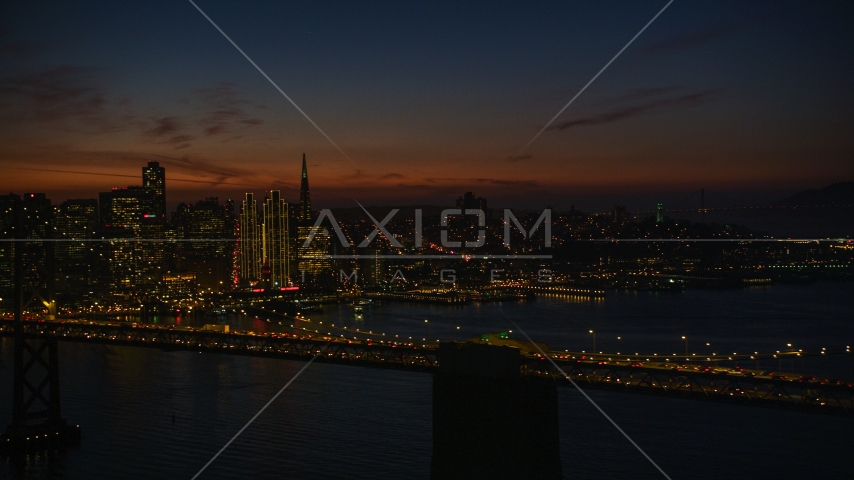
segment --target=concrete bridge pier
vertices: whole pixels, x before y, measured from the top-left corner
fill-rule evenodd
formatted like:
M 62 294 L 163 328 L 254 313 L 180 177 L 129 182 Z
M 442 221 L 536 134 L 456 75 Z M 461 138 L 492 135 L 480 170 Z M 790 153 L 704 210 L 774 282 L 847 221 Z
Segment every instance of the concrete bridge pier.
M 563 479 L 559 450 L 557 385 L 523 377 L 520 370 L 520 350 L 513 347 L 471 343 L 446 342 L 439 345 L 439 369 L 433 380 L 433 451 L 431 463 L 431 480 L 469 478 L 514 479 Z

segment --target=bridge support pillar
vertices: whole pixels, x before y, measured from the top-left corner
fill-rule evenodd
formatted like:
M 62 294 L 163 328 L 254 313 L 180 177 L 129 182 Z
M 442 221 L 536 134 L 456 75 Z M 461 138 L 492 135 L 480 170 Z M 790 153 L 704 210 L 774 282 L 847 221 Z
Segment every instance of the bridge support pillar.
M 563 479 L 559 451 L 557 385 L 523 377 L 520 372 L 520 352 L 517 348 L 470 343 L 447 342 L 440 345 L 438 371 L 433 378 L 433 452 L 431 464 L 431 480 L 465 478 L 516 479 Z
M 43 305 L 46 318 L 51 319 L 57 313 L 52 293 L 52 254 L 44 243 L 37 240 L 22 241 L 32 236 L 33 228 L 22 221 L 21 203 L 18 199 L 16 207 L 15 237 L 18 241 L 14 245 L 15 314 L 14 337 L 14 376 L 12 392 L 13 401 L 12 421 L 4 434 L 0 436 L 0 454 L 24 454 L 65 447 L 79 445 L 81 439 L 79 425 L 68 425 L 61 417 L 58 361 L 58 347 L 56 338 L 36 339 L 25 338 L 23 319 L 24 309 L 39 310 Z M 24 275 L 24 258 L 25 254 L 30 265 L 28 279 Z

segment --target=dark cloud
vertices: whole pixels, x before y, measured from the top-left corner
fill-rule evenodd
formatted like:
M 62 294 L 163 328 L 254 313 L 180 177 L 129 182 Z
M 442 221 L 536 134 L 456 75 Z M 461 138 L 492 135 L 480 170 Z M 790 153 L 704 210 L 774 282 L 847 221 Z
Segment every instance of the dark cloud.
M 124 130 L 127 123 L 133 119 L 132 115 L 108 111 L 104 92 L 97 84 L 96 77 L 103 69 L 92 67 L 62 65 L 38 71 L 16 71 L 0 76 L 0 118 L 20 122 L 54 123 L 69 131 L 89 130 L 95 133 Z
M 701 104 L 718 94 L 718 90 L 706 90 L 698 92 L 674 97 L 662 98 L 631 106 L 605 113 L 568 121 L 551 126 L 548 130 L 557 130 L 561 131 L 577 127 L 598 125 L 616 122 L 641 115 L 670 108 L 693 107 Z
M 41 54 L 44 49 L 44 45 L 32 42 L 13 41 L 11 42 L 0 42 L 0 56 L 10 57 L 17 59 L 30 59 L 37 55 Z
M 523 155 L 519 155 L 508 157 L 507 160 L 511 162 L 518 162 L 523 160 L 527 160 L 533 158 L 533 155 L 529 154 L 521 154 Z
M 241 97 L 238 87 L 230 83 L 217 83 L 211 87 L 196 89 L 191 97 L 181 99 L 179 103 L 197 108 L 202 113 L 180 115 L 166 115 L 152 120 L 154 125 L 143 125 L 143 135 L 158 138 L 157 143 L 175 145 L 175 149 L 189 148 L 192 142 L 202 136 L 217 136 L 230 133 L 237 125 L 254 126 L 264 123 L 261 119 L 251 117 L 242 107 L 250 102 Z M 229 135 L 224 141 L 242 138 L 244 135 Z M 201 133 L 195 128 L 201 127 Z M 164 141 L 160 138 L 169 136 Z
M 47 49 L 47 44 L 43 42 L 37 42 L 14 39 L 11 31 L 0 25 L 0 59 L 5 60 L 22 60 L 27 61 L 43 54 Z
M 766 15 L 746 19 L 736 22 L 715 26 L 700 30 L 688 32 L 673 36 L 651 44 L 645 47 L 640 49 L 640 53 L 646 55 L 651 55 L 660 54 L 699 47 L 719 39 L 737 30 L 755 25 L 772 17 L 771 15 Z
M 255 172 L 245 169 L 238 168 L 230 166 L 226 167 L 203 160 L 191 159 L 189 155 L 185 155 L 179 158 L 156 154 L 149 154 L 166 161 L 160 161 L 166 165 L 177 167 L 178 171 L 190 173 L 201 182 L 216 185 L 231 183 L 227 181 L 236 178 L 251 178 L 255 176 Z M 181 135 L 174 137 L 168 142 L 173 143 L 186 142 L 181 143 L 174 147 L 176 149 L 183 149 L 189 146 L 187 142 L 195 137 Z M 214 178 L 205 179 L 206 176 Z
M 251 103 L 242 97 L 238 86 L 232 83 L 220 82 L 209 88 L 196 89 L 195 93 L 205 112 L 197 122 L 203 129 L 206 135 L 212 136 L 227 133 L 234 124 L 253 126 L 262 124 L 263 120 L 251 117 L 244 107 Z
M 508 186 L 519 187 L 535 187 L 540 185 L 536 182 L 532 181 L 518 180 L 508 180 L 489 178 L 477 178 L 476 181 L 480 183 L 486 183 L 492 185 L 510 187 Z
M 505 180 L 485 177 L 477 178 L 440 177 L 426 178 L 424 180 L 435 185 L 430 185 L 430 188 L 457 188 L 454 185 L 478 183 L 499 186 L 517 186 L 521 187 L 525 186 L 530 187 L 538 186 L 537 182 L 522 180 Z M 428 185 L 420 185 L 425 187 Z
M 226 132 L 226 125 L 224 124 L 217 124 L 208 127 L 204 129 L 204 132 L 208 135 L 215 135 Z
M 143 134 L 154 137 L 158 137 L 177 132 L 181 127 L 178 117 L 172 116 L 159 118 L 154 120 L 155 125 L 152 129 L 145 130 Z
M 293 189 L 297 188 L 297 187 L 295 183 L 286 182 L 278 180 L 276 180 L 272 182 L 272 186 L 275 188 L 286 189 Z M 314 192 L 312 196 L 315 196 Z
M 364 170 L 360 169 L 355 169 L 352 173 L 344 175 L 341 175 L 340 178 L 346 180 L 352 180 L 364 178 L 366 177 L 365 172 Z
M 390 173 L 379 177 L 379 181 L 380 180 L 396 179 L 405 178 L 405 176 L 401 174 L 397 173 Z
M 633 89 L 623 94 L 590 104 L 594 107 L 600 107 L 642 100 L 648 98 L 677 92 L 684 89 L 684 86 L 666 86 L 662 87 L 653 87 Z
M 89 176 L 102 176 L 120 178 L 129 178 L 138 180 L 140 175 L 131 175 L 108 173 L 87 171 L 46 168 L 36 168 L 28 167 L 10 166 L 9 168 L 18 170 L 35 171 L 51 173 L 58 173 L 73 174 Z M 188 179 L 174 178 L 170 177 L 167 182 L 193 183 L 210 184 L 210 181 L 195 179 Z M 257 184 L 223 182 L 220 184 L 253 187 Z
M 168 140 L 168 143 L 178 143 L 187 142 L 194 139 L 195 137 L 188 135 L 179 135 L 174 137 L 173 137 Z

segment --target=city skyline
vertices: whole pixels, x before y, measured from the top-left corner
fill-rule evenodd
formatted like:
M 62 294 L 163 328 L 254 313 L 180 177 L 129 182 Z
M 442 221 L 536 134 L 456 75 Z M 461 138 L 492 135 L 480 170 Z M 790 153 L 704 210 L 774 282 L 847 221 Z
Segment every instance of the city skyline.
M 312 160 L 314 196 L 328 207 L 356 206 L 352 199 L 375 204 L 432 204 L 471 189 L 500 204 L 602 207 L 611 204 L 655 203 L 650 198 L 704 189 L 728 193 L 749 204 L 852 178 L 850 128 L 852 62 L 846 54 L 853 40 L 844 26 L 852 17 L 851 6 L 778 4 L 772 13 L 759 6 L 674 4 L 518 159 L 515 155 L 526 142 L 660 6 L 650 1 L 612 13 L 599 6 L 554 6 L 532 9 L 403 6 L 370 12 L 317 6 L 286 12 L 267 4 L 241 9 L 220 5 L 200 5 L 302 106 L 354 161 L 350 163 L 289 105 L 190 5 L 145 6 L 131 14 L 118 7 L 61 6 L 47 18 L 23 4 L 12 7 L 16 25 L 2 25 L 0 59 L 6 70 L 0 95 L 5 123 L 0 161 L 7 173 L 0 182 L 0 190 L 48 191 L 56 199 L 85 197 L 86 192 L 116 186 L 122 176 L 134 176 L 140 162 L 159 161 L 174 172 L 170 205 L 206 197 L 213 188 L 220 197 L 241 198 L 247 187 L 280 191 L 289 199 L 299 192 L 289 161 L 305 150 Z M 351 40 L 347 46 L 332 40 L 343 36 Z M 173 19 L 163 22 L 163 7 Z
M 850 308 L 854 267 L 854 2 L 696 2 L 669 0 L 622 2 L 293 2 L 197 0 L 178 2 L 83 2 L 6 2 L 0 21 L 0 383 L 0 473 L 9 478 L 372 478 L 489 479 L 792 477 L 854 478 L 847 448 L 854 416 L 854 327 Z

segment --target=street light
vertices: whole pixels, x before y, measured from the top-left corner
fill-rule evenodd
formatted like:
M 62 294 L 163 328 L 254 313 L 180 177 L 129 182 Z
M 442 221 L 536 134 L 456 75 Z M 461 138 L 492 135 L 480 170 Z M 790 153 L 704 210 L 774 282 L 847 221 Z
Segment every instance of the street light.
M 430 333 L 430 327 L 428 319 L 425 319 L 424 321 L 427 325 L 428 331 L 427 338 L 430 338 L 431 334 Z
M 594 330 L 591 329 L 590 331 L 589 329 L 589 333 L 592 334 L 593 338 L 593 353 L 597 352 L 596 351 L 596 336 Z
M 685 342 L 685 354 L 687 357 L 688 353 L 688 343 L 687 336 L 682 336 L 682 338 Z

